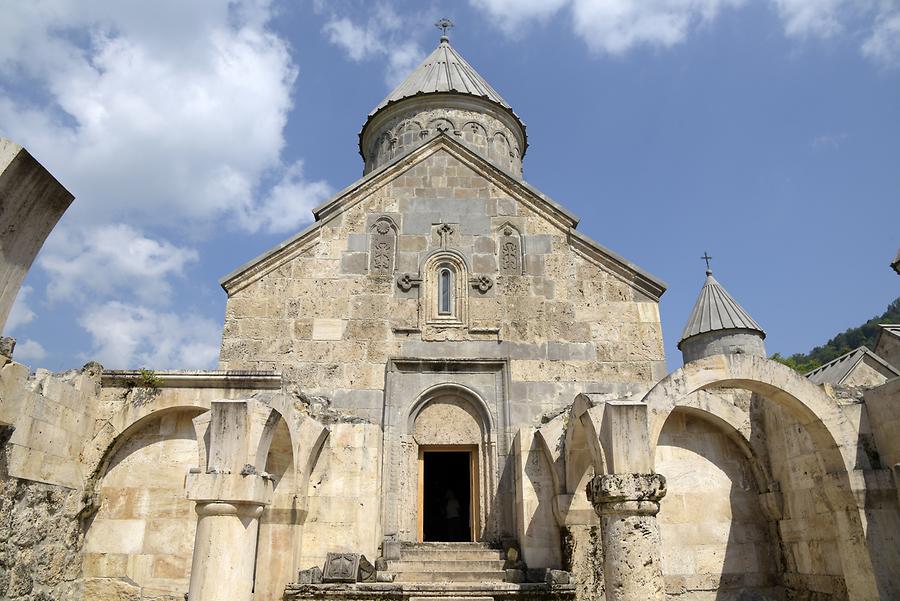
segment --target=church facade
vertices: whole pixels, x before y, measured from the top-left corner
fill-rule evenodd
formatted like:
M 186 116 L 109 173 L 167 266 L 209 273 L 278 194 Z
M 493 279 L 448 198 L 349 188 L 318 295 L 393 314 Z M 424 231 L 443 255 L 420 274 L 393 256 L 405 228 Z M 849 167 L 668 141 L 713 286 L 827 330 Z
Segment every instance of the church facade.
M 900 514 L 898 508 L 900 381 L 889 368 L 877 386 L 834 386 L 809 380 L 766 357 L 762 329 L 709 273 L 680 342 L 685 367 L 667 374 L 658 306 L 666 287 L 660 280 L 577 231 L 578 218 L 523 180 L 521 165 L 528 146 L 524 125 L 508 103 L 442 38 L 436 50 L 369 115 L 359 137 L 365 175 L 316 210 L 313 225 L 222 279 L 227 299 L 219 370 L 206 372 L 108 371 L 93 363 L 76 373 L 30 375 L 8 352 L 0 377 L 0 422 L 4 428 L 2 506 L 8 542 L 0 566 L 0 599 L 226 600 L 508 598 L 602 600 L 867 600 L 900 598 Z

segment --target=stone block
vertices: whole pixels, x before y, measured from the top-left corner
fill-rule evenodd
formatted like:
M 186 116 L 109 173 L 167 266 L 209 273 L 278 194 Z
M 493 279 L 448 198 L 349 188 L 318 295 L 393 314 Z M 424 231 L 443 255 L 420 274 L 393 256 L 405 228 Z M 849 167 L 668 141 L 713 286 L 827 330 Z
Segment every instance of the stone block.
M 299 571 L 298 576 L 298 584 L 319 584 L 323 582 L 323 574 L 321 568 L 314 566 L 314 567 L 304 570 Z
M 524 245 L 524 251 L 526 255 L 532 255 L 549 254 L 552 249 L 552 236 L 548 235 L 530 235 L 525 236 Z
M 340 340 L 343 338 L 346 321 L 341 319 L 314 319 L 312 322 L 312 329 L 311 336 L 313 340 Z
M 365 234 L 351 234 L 347 236 L 347 251 L 352 252 L 367 252 L 368 248 L 368 236 Z
M 552 585 L 566 585 L 570 583 L 571 578 L 569 572 L 561 570 L 549 569 L 546 574 L 546 583 Z
M 497 270 L 497 266 L 496 257 L 492 254 L 475 254 L 473 257 L 473 271 L 477 274 L 494 274 Z
M 365 555 L 361 555 L 359 559 L 357 578 L 357 582 L 365 582 L 367 583 L 376 582 L 377 571 L 374 565 L 366 559 Z
M 402 232 L 403 234 L 424 235 L 430 235 L 433 225 L 441 222 L 441 217 L 439 213 L 435 212 L 422 212 L 420 213 L 411 213 L 406 215 L 404 219 Z
M 326 557 L 325 566 L 323 573 L 323 582 L 355 582 L 357 579 L 361 555 L 356 553 L 339 553 L 329 552 Z
M 368 272 L 368 254 L 364 252 L 347 252 L 342 255 L 340 269 L 342 274 L 364 274 Z

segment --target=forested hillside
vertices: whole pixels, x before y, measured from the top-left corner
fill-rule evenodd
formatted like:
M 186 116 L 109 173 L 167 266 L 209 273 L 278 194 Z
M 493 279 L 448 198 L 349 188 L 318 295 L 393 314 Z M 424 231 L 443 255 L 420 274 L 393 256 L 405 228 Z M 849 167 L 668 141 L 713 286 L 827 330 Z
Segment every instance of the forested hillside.
M 878 323 L 900 323 L 900 296 L 890 303 L 884 313 L 870 319 L 861 325 L 847 330 L 835 336 L 824 345 L 816 347 L 806 354 L 799 353 L 784 357 L 776 352 L 771 358 L 793 368 L 800 372 L 805 373 L 822 365 L 854 349 L 864 345 L 873 350 L 878 332 Z

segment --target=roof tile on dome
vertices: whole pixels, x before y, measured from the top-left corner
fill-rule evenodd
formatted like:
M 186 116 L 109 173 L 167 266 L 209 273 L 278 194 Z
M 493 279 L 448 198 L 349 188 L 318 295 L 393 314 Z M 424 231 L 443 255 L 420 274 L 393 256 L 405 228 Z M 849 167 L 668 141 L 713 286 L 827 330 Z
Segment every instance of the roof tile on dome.
M 512 110 L 508 103 L 465 60 L 451 47 L 447 38 L 442 37 L 438 47 L 370 113 L 370 116 L 391 103 L 423 94 L 442 93 L 453 93 L 466 94 L 481 97 L 498 104 L 507 109 Z
M 752 330 L 758 332 L 765 338 L 765 333 L 759 325 L 716 280 L 712 275 L 712 271 L 707 271 L 706 281 L 694 306 L 677 347 L 686 339 L 699 334 L 714 331 L 736 329 Z

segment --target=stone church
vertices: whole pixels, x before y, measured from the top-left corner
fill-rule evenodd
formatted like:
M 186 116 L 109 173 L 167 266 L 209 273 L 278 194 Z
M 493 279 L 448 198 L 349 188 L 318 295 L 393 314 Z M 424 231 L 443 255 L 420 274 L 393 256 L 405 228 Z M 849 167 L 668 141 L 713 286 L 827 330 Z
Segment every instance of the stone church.
M 359 137 L 364 176 L 316 209 L 313 225 L 223 278 L 227 302 L 218 371 L 109 371 L 94 362 L 68 373 L 30 372 L 13 359 L 13 340 L 3 339 L 0 378 L 0 600 L 219 601 L 336 600 L 821 601 L 900 599 L 900 379 L 891 364 L 879 381 L 813 381 L 766 357 L 763 330 L 708 272 L 679 344 L 685 366 L 667 374 L 658 306 L 666 284 L 577 230 L 578 217 L 524 181 L 521 166 L 528 147 L 525 125 L 509 105 L 443 36 L 435 50 L 368 115 Z M 4 238 L 2 317 L 46 234 L 72 199 L 20 146 L 0 144 L 0 227 L 16 222 L 21 256 L 13 258 Z

